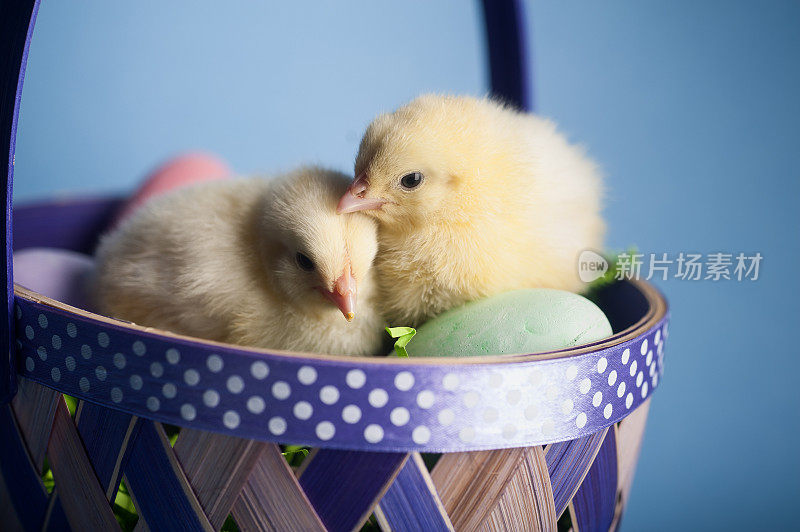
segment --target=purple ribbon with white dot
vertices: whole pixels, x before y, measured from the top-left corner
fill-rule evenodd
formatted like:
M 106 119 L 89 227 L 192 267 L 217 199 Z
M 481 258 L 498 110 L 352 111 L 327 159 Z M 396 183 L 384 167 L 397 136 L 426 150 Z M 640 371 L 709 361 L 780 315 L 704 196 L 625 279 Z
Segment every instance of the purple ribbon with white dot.
M 154 420 L 248 438 L 356 450 L 449 452 L 546 444 L 589 435 L 619 420 L 642 403 L 657 386 L 663 370 L 663 347 L 667 334 L 668 315 L 637 336 L 610 346 L 559 358 L 504 357 L 490 363 L 459 359 L 459 363 L 432 364 L 430 359 L 346 359 L 270 353 L 165 336 L 92 319 L 19 297 L 16 301 L 17 353 L 20 374 L 67 394 Z

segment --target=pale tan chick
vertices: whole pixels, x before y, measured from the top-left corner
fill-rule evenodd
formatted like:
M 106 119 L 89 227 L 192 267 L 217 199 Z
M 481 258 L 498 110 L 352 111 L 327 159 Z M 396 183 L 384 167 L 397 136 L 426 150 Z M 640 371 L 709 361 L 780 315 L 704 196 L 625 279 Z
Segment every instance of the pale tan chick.
M 383 322 L 376 309 L 376 281 L 372 264 L 377 248 L 375 222 L 367 217 L 337 217 L 336 203 L 348 185 L 348 178 L 342 174 L 317 168 L 306 168 L 272 181 L 258 178 L 217 181 L 177 191 L 153 200 L 103 239 L 97 251 L 97 274 L 94 285 L 99 310 L 110 316 L 187 335 L 248 346 L 347 355 L 369 355 L 381 352 Z
M 377 260 L 384 315 L 394 325 L 416 325 L 443 311 L 465 302 L 514 289 L 540 287 L 579 291 L 584 287 L 578 277 L 577 260 L 582 249 L 602 249 L 604 225 L 601 215 L 602 183 L 595 164 L 577 147 L 569 144 L 550 121 L 513 110 L 491 100 L 462 96 L 424 95 L 392 113 L 381 115 L 370 124 L 362 140 L 355 164 L 356 179 L 339 203 L 339 213 L 363 211 L 378 220 L 380 249 Z

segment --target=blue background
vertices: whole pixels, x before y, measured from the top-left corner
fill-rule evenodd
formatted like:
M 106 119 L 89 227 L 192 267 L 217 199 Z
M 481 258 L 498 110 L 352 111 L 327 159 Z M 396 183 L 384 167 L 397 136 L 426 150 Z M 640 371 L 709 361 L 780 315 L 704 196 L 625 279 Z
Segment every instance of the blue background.
M 793 2 L 546 2 L 528 4 L 527 23 L 533 42 L 532 60 L 538 111 L 555 119 L 570 138 L 586 145 L 608 175 L 609 248 L 636 246 L 641 252 L 760 253 L 764 256 L 758 282 L 668 280 L 660 283 L 674 309 L 665 376 L 656 395 L 624 528 L 628 530 L 792 528 L 792 513 L 800 497 L 798 341 L 800 241 L 800 31 L 800 4 Z M 480 94 L 487 90 L 481 14 L 476 2 L 293 2 L 267 6 L 241 0 L 224 3 L 204 1 L 64 2 L 45 0 L 40 10 L 24 90 L 16 156 L 15 195 L 18 202 L 55 194 L 125 192 L 164 158 L 183 150 L 204 149 L 220 154 L 240 172 L 285 169 L 302 162 L 320 162 L 349 172 L 361 132 L 377 111 L 389 110 L 425 90 Z

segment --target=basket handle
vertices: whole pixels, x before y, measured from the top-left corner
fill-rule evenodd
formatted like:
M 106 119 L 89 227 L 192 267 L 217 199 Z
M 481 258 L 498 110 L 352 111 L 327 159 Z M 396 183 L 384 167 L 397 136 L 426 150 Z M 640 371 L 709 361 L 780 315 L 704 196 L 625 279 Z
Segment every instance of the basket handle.
M 0 188 L 5 190 L 5 211 L 3 239 L 7 267 L 1 276 L 7 292 L 5 318 L 0 324 L 0 405 L 7 403 L 16 392 L 13 310 L 12 233 L 12 184 L 17 122 L 28 51 L 40 0 L 1 0 L 0 5 L 0 151 L 8 154 L 8 166 Z M 493 95 L 524 110 L 530 110 L 532 99 L 527 65 L 522 0 L 482 0 L 487 39 L 491 86 Z
M 522 0 L 482 0 L 490 71 L 490 83 L 492 95 L 501 99 L 525 111 L 533 110 L 532 78 L 527 59 L 529 46 L 526 40 L 526 27 Z
M 7 296 L 6 300 L 5 319 L 0 322 L 0 406 L 10 400 L 16 392 L 16 386 L 14 356 L 16 349 L 14 337 L 13 314 L 12 230 L 12 183 L 14 163 L 17 121 L 28 50 L 34 24 L 39 5 L 39 0 L 5 0 L 0 3 L 0 153 L 8 153 L 7 172 L 3 173 L 3 182 L 0 186 L 5 192 L 5 211 L 3 237 L 3 247 L 5 251 L 6 267 L 2 274 L 2 283 L 6 286 Z

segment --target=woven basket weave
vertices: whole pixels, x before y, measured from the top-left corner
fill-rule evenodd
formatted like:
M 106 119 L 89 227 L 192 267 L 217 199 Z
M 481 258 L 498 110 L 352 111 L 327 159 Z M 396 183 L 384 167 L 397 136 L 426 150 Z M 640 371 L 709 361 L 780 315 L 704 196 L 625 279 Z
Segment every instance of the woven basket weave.
M 7 268 L 8 318 L 0 329 L 11 356 L 0 364 L 0 527 L 4 530 L 118 530 L 111 504 L 123 477 L 140 516 L 137 529 L 172 530 L 219 530 L 231 513 L 241 530 L 355 530 L 374 512 L 382 530 L 556 530 L 558 522 L 580 531 L 616 529 L 628 497 L 652 393 L 661 375 L 668 314 L 665 299 L 647 283 L 620 282 L 607 287 L 597 297 L 616 334 L 595 344 L 544 354 L 458 359 L 347 358 L 247 349 L 179 336 L 102 317 L 13 285 Z M 60 247 L 88 253 L 120 204 L 115 198 L 37 203 L 14 210 L 14 250 L 38 246 Z M 11 155 L 6 189 L 9 207 L 16 120 L 25 58 L 38 2 L 15 0 L 0 5 L 0 65 L 3 83 L 0 140 Z M 519 7 L 514 1 L 485 2 L 494 92 L 526 108 L 526 81 Z M 294 471 L 280 453 L 280 443 L 307 444 L 316 450 Z M 46 459 L 53 472 L 56 488 L 48 494 L 39 478 Z M 162 422 L 183 427 L 172 447 Z M 430 471 L 423 462 L 421 452 L 443 453 Z M 61 393 L 80 399 L 72 419 Z M 5 238 L 8 264 L 11 256 L 11 221 L 7 216 Z

